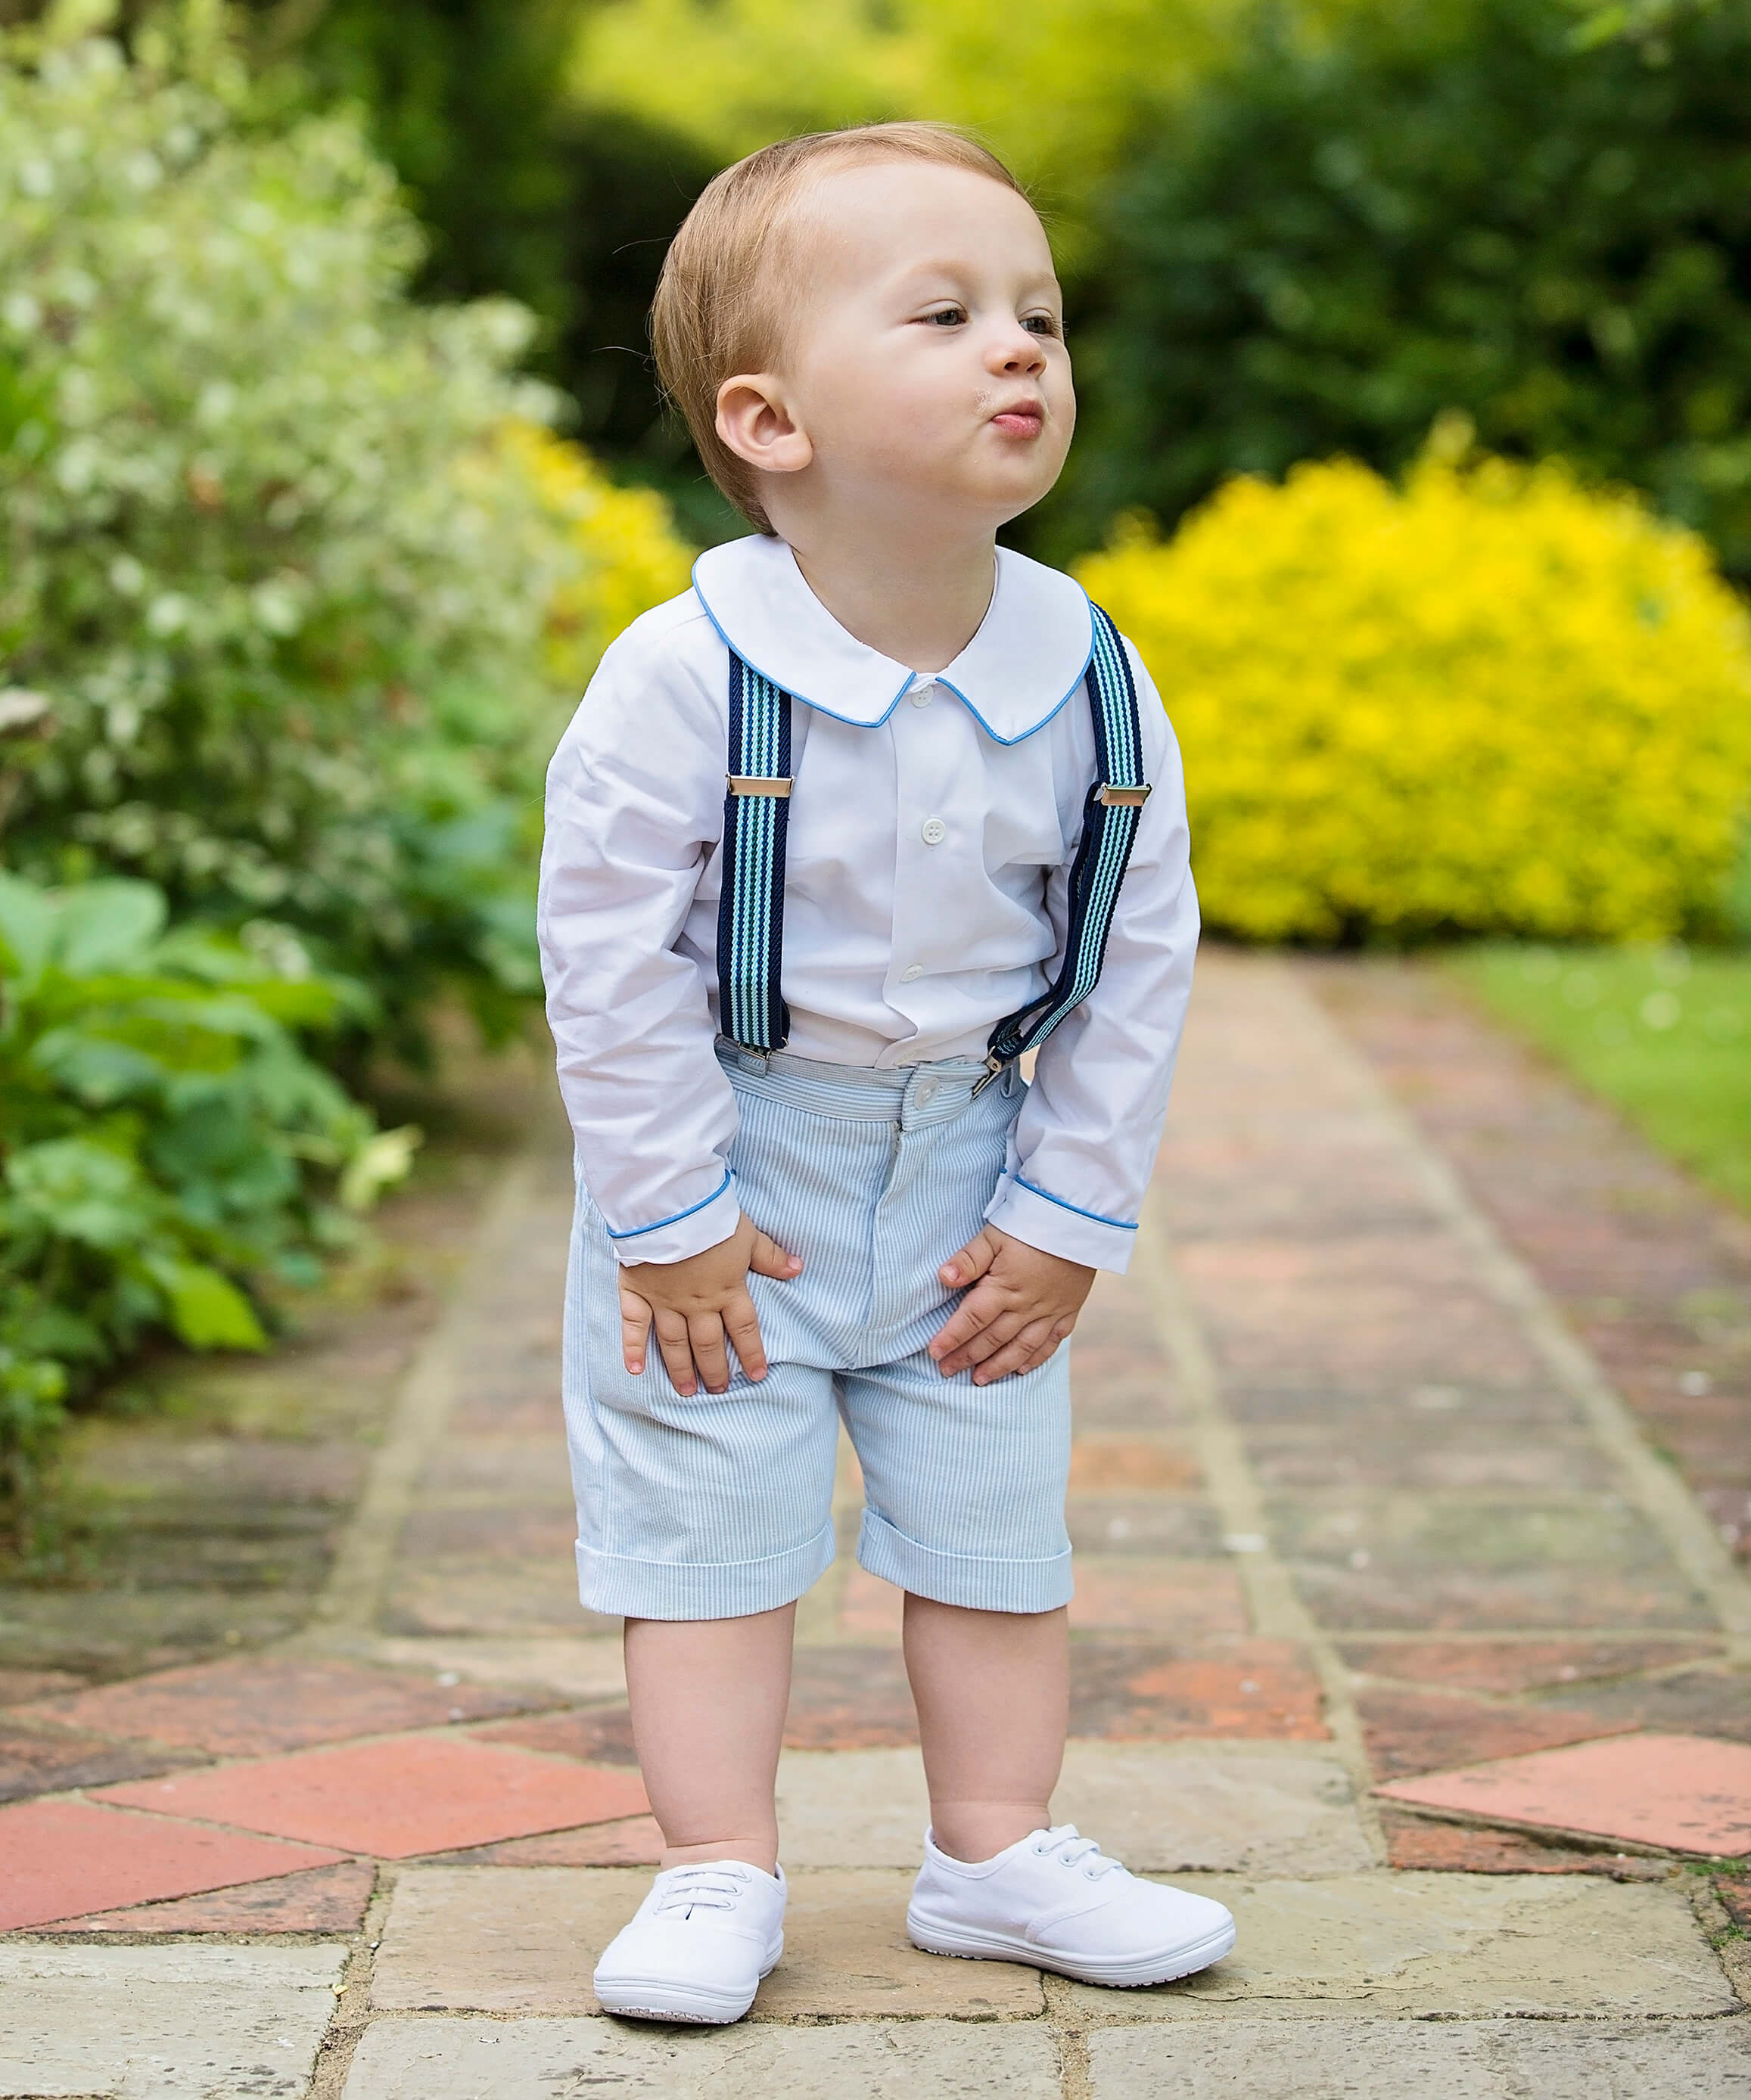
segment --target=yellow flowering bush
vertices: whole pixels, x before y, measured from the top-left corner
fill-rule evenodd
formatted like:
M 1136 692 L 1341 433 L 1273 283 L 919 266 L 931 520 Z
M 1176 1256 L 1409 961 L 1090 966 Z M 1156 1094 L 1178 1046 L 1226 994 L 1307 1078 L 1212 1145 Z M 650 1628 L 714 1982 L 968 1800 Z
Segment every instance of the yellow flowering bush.
M 1166 545 L 1135 521 L 1078 574 L 1136 643 L 1156 678 L 1185 752 L 1199 887 L 1211 927 L 1246 938 L 1315 940 L 1492 931 L 1559 938 L 1651 940 L 1715 922 L 1751 794 L 1751 626 L 1699 536 L 1650 515 L 1633 497 L 1583 488 L 1561 464 L 1457 463 L 1430 450 L 1399 488 L 1347 460 L 1302 465 L 1281 485 L 1232 480 Z
M 525 473 L 548 519 L 557 525 L 575 563 L 548 593 L 546 627 L 547 666 L 553 685 L 567 694 L 581 693 L 606 645 L 642 612 L 688 588 L 692 553 L 676 536 L 666 501 L 653 489 L 619 487 L 608 480 L 586 452 L 533 422 L 513 421 L 503 432 L 506 448 Z

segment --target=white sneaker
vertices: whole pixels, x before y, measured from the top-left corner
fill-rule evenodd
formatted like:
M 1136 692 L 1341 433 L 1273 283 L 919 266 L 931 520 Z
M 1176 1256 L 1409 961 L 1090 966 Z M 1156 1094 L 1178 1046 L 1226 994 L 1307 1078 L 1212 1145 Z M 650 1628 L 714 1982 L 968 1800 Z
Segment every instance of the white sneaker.
M 1223 1958 L 1234 1945 L 1235 1922 L 1225 1906 L 1200 1895 L 1134 1877 L 1071 1824 L 1036 1831 L 988 1860 L 968 1864 L 944 1855 L 926 1833 L 926 1855 L 907 1913 L 908 1934 L 915 1944 L 934 1953 L 1021 1962 L 1092 1983 L 1130 1988 L 1158 1983 L 1190 1974 Z
M 594 1973 L 595 1993 L 604 2010 L 629 2017 L 710 2023 L 733 2023 L 749 2010 L 761 1979 L 774 1967 L 783 1951 L 782 1925 L 787 1890 L 781 1868 L 772 1875 L 737 1860 L 683 1865 L 660 1873 L 634 1917 L 604 1951 Z

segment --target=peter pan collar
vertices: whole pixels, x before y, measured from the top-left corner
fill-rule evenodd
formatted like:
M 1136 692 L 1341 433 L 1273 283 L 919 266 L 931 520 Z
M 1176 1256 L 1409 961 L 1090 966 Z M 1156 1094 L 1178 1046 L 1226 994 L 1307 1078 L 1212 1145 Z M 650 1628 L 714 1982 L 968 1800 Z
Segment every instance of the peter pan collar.
M 858 641 L 838 623 L 808 586 L 787 543 L 757 534 L 708 549 L 695 563 L 692 580 L 702 607 L 727 646 L 751 667 L 811 708 L 853 726 L 874 727 L 885 721 L 911 686 L 926 679 Z M 1042 726 L 1073 695 L 1084 677 L 1093 648 L 1093 620 L 1088 598 L 1073 579 L 1007 549 L 997 549 L 995 593 L 984 620 L 965 650 L 935 679 L 953 691 L 996 742 L 1013 745 Z

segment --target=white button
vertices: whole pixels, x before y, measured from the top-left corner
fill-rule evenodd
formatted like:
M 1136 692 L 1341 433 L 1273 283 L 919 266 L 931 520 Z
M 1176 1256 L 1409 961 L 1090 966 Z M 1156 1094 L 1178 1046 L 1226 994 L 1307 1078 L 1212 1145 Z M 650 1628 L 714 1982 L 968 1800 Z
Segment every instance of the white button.
M 940 818 L 932 817 L 922 823 L 920 835 L 926 844 L 932 846 L 940 844 L 947 836 L 947 826 Z
M 908 967 L 901 974 L 900 982 L 912 982 L 921 977 L 923 973 L 922 966 L 913 965 Z
M 917 1105 L 921 1106 L 928 1105 L 935 1098 L 938 1091 L 937 1084 L 931 1081 L 925 1081 L 917 1086 L 914 1096 Z
M 935 681 L 925 681 L 913 685 L 908 695 L 913 707 L 922 708 L 929 705 L 934 699 L 935 686 Z

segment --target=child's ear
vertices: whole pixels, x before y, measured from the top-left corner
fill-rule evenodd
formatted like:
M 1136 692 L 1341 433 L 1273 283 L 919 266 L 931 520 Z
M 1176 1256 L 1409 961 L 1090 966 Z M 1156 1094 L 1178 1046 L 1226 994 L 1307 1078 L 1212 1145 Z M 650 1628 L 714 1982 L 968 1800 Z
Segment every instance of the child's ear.
M 727 448 L 752 466 L 766 472 L 789 473 L 807 467 L 813 457 L 813 443 L 793 414 L 780 382 L 773 374 L 739 375 L 724 382 L 718 392 L 715 428 L 719 436 Z

